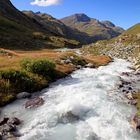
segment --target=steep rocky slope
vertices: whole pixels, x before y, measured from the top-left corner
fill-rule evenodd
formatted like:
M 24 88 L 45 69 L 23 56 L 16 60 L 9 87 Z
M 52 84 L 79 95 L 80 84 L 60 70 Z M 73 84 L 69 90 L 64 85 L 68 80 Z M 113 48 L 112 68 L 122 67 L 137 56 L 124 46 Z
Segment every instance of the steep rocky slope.
M 119 27 L 116 27 L 112 22 L 108 21 L 100 21 L 96 19 L 91 18 L 84 14 L 74 14 L 76 15 L 69 16 L 62 19 L 60 20 L 64 23 L 69 26 L 77 29 L 81 31 L 86 33 L 91 36 L 94 37 L 94 40 L 109 39 L 110 39 L 119 35 L 125 30 Z
M 136 64 L 136 68 L 139 69 L 140 69 L 140 24 L 137 24 L 127 30 L 121 35 L 120 36 L 108 41 L 100 41 L 94 44 L 91 44 L 82 49 L 85 51 L 86 49 L 86 51 L 98 54 L 98 53 L 102 54 L 106 54 L 115 57 L 124 58 L 129 60 L 133 62 Z

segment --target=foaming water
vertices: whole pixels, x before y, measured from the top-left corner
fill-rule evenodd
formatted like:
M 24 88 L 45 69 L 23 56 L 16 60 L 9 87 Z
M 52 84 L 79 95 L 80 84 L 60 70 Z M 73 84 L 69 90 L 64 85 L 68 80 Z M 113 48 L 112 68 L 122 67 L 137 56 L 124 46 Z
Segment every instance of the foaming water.
M 115 61 L 107 66 L 103 66 L 96 69 L 90 69 L 88 68 L 79 70 L 73 73 L 71 76 L 61 80 L 51 85 L 51 87 L 43 91 L 42 97 L 45 99 L 45 104 L 37 109 L 28 110 L 24 109 L 25 100 L 16 101 L 16 102 L 4 108 L 3 113 L 16 116 L 20 118 L 24 121 L 24 124 L 20 130 L 22 134 L 21 140 L 139 140 L 140 136 L 137 132 L 132 129 L 129 122 L 130 117 L 136 112 L 135 108 L 131 106 L 126 104 L 122 99 L 122 95 L 116 91 L 116 87 L 120 82 L 120 76 L 122 72 L 128 72 L 132 71 L 128 68 L 131 64 L 123 60 L 115 59 Z

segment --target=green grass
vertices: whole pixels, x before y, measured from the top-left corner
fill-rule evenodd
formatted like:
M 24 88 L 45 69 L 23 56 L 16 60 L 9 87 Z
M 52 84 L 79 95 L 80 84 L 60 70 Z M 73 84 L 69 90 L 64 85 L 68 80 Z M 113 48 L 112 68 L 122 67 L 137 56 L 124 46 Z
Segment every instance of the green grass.
M 78 56 L 74 56 L 74 59 L 72 60 L 72 64 L 77 65 L 85 66 L 87 63 L 84 58 Z
M 140 33 L 140 23 L 137 24 L 133 26 L 123 33 L 124 34 L 130 34 L 135 35 L 139 33 Z

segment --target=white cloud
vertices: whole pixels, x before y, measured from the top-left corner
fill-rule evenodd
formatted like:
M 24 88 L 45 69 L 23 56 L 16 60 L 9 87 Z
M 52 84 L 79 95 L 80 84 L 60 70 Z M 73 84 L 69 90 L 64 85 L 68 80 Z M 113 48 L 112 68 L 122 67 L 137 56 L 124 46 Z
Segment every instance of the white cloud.
M 35 0 L 29 4 L 31 4 L 31 5 L 44 6 L 48 6 L 57 5 L 61 4 L 62 0 Z

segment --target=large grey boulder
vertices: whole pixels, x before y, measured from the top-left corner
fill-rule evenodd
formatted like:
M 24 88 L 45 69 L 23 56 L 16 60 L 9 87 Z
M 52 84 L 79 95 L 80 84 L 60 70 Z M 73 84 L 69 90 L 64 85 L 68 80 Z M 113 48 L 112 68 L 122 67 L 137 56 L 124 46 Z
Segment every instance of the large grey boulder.
M 27 98 L 31 97 L 31 94 L 27 92 L 22 92 L 20 93 L 16 96 L 18 100 L 19 99 Z

